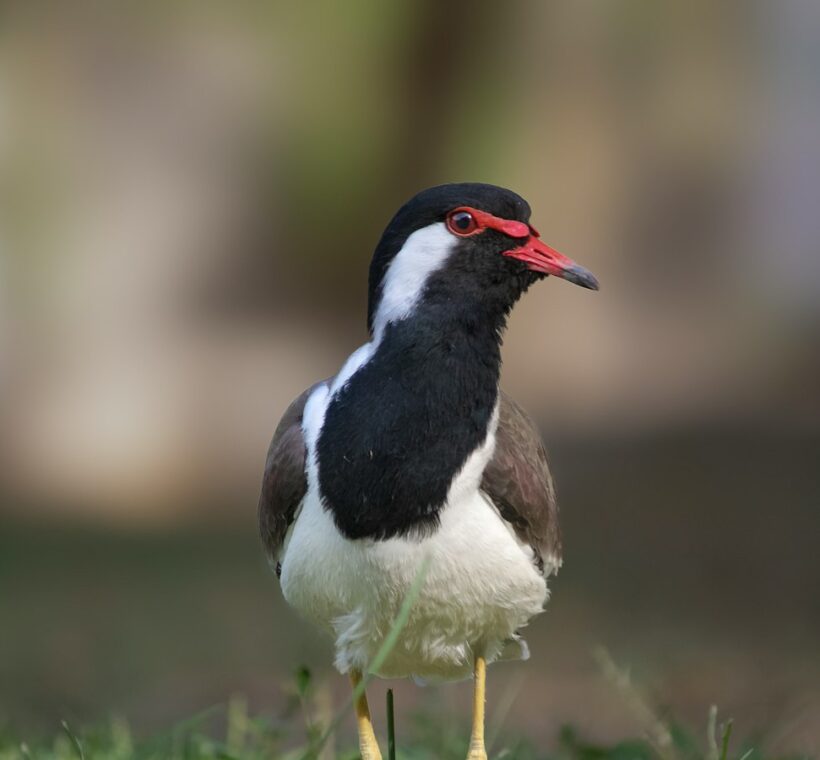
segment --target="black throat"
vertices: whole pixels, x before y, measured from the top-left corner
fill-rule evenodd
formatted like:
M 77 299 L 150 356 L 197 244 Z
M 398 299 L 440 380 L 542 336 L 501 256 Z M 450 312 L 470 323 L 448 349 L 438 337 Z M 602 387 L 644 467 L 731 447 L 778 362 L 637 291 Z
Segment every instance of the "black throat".
M 331 511 L 338 528 L 345 537 L 382 539 L 435 529 L 452 481 L 471 454 L 485 441 L 497 400 L 500 369 L 500 337 L 510 308 L 534 278 L 528 276 L 469 286 L 454 299 L 449 284 L 453 280 L 443 277 L 429 281 L 424 300 L 409 318 L 387 326 L 374 354 L 329 403 L 317 448 L 319 483 L 325 507 Z

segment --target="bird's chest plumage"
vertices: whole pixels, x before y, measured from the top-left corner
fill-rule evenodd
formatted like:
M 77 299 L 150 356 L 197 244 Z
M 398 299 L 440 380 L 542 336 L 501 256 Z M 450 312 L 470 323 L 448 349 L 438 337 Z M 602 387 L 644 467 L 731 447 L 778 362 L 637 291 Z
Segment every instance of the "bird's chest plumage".
M 410 617 L 380 674 L 387 677 L 462 678 L 470 674 L 475 652 L 483 651 L 491 661 L 501 656 L 521 657 L 517 631 L 542 610 L 548 594 L 545 580 L 536 570 L 531 549 L 520 542 L 482 492 L 465 488 L 456 492 L 441 511 L 437 528 L 427 536 L 348 540 L 337 530 L 331 514 L 324 508 L 316 492 L 309 493 L 287 542 L 282 560 L 281 588 L 287 601 L 309 619 L 327 630 L 336 641 L 336 666 L 344 673 L 352 668 L 365 669 L 375 657 L 421 567 L 429 561 L 425 582 L 411 609 Z
M 498 349 L 490 334 L 487 341 L 466 338 L 452 339 L 448 332 L 413 322 L 391 327 L 382 342 L 347 382 L 334 390 L 328 400 L 315 446 L 318 481 L 324 503 L 332 513 L 340 531 L 348 538 L 387 538 L 433 531 L 449 490 L 470 456 L 490 437 L 498 395 Z
M 336 637 L 337 665 L 342 671 L 367 666 L 381 644 L 426 557 L 430 563 L 426 581 L 398 643 L 382 671 L 384 675 L 456 678 L 469 675 L 475 647 L 485 650 L 491 660 L 498 656 L 506 643 L 516 639 L 516 631 L 544 607 L 547 583 L 536 569 L 531 548 L 521 542 L 480 489 L 481 476 L 493 452 L 497 413 L 496 386 L 484 397 L 489 409 L 477 409 L 465 428 L 470 438 L 459 447 L 441 423 L 446 414 L 426 416 L 418 407 L 408 420 L 396 396 L 397 409 L 384 409 L 395 388 L 381 391 L 367 379 L 372 415 L 382 415 L 377 430 L 393 442 L 389 455 L 375 450 L 379 439 L 370 426 L 352 424 L 357 419 L 368 419 L 356 399 L 339 406 L 336 435 L 325 437 L 341 387 L 356 388 L 354 381 L 344 387 L 344 370 L 337 387 L 319 389 L 309 401 L 305 411 L 305 436 L 308 447 L 308 493 L 286 541 L 282 558 L 281 586 L 288 602 Z M 341 457 L 323 456 L 322 441 L 343 447 Z M 360 359 L 364 367 L 348 367 L 356 380 L 373 359 L 366 350 Z M 341 442 L 342 419 L 352 441 Z M 330 481 L 323 472 L 325 466 L 336 469 Z M 454 416 L 463 419 L 467 410 L 462 404 Z M 351 501 L 339 505 L 329 500 L 341 496 Z M 409 465 L 422 467 L 422 474 L 409 472 Z M 363 478 L 367 483 L 344 482 Z

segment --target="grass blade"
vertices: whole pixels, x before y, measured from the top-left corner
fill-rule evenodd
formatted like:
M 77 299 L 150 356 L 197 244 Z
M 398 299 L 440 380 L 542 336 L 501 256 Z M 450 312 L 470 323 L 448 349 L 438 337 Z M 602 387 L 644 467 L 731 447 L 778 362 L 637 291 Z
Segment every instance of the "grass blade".
M 78 754 L 80 760 L 85 760 L 84 752 L 81 744 L 78 738 L 70 729 L 67 722 L 64 719 L 61 724 L 63 730 L 72 743 Z
M 396 760 L 395 724 L 394 711 L 394 695 L 392 689 L 388 689 L 386 696 L 388 743 L 388 760 Z
M 729 719 L 725 725 L 723 730 L 721 747 L 720 760 L 727 760 L 728 754 L 729 744 L 733 728 L 733 720 Z
M 671 732 L 665 721 L 655 713 L 650 704 L 632 683 L 628 671 L 619 668 L 605 648 L 597 646 L 593 654 L 606 678 L 627 698 L 628 705 L 644 726 L 647 733 L 647 737 L 663 760 L 675 760 L 675 755 Z
M 719 760 L 719 753 L 716 736 L 717 734 L 717 705 L 712 705 L 709 710 L 707 725 L 707 760 Z

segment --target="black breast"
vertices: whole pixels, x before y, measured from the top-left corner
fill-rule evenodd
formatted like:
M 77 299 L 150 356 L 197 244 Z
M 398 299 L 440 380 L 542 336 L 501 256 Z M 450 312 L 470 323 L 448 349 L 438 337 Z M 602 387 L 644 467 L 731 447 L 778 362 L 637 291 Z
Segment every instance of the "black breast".
M 325 507 L 330 510 L 340 531 L 348 538 L 386 538 L 434 529 L 454 476 L 460 471 L 470 454 L 484 442 L 497 398 L 500 361 L 496 324 L 473 324 L 468 330 L 461 324 L 450 329 L 430 319 L 426 325 L 415 319 L 389 325 L 372 359 L 357 372 L 329 404 L 317 448 L 320 486 Z

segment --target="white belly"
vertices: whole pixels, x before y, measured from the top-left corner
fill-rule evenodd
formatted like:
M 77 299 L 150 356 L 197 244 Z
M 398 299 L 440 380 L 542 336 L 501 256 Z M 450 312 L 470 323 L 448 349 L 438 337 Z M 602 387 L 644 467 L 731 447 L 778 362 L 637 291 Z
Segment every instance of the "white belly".
M 484 495 L 476 490 L 443 507 L 439 529 L 427 537 L 348 541 L 339 533 L 329 512 L 323 508 L 315 491 L 311 489 L 283 549 L 281 583 L 285 599 L 305 616 L 329 631 L 336 641 L 336 667 L 342 672 L 368 666 L 383 642 L 426 556 L 430 558 L 426 579 L 397 644 L 380 673 L 384 677 L 461 678 L 470 674 L 475 653 L 483 653 L 489 661 L 499 658 L 507 643 L 519 641 L 516 632 L 542 610 L 548 595 L 546 581 L 535 568 L 531 548 L 522 544 Z M 521 657 L 526 651 L 522 641 L 514 648 Z

